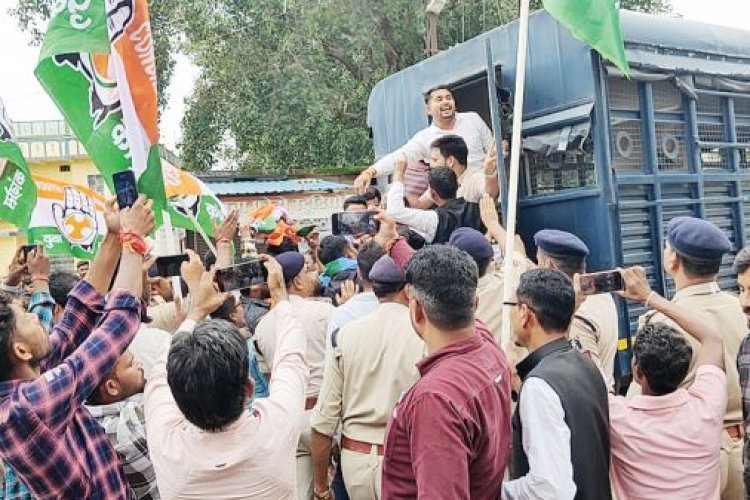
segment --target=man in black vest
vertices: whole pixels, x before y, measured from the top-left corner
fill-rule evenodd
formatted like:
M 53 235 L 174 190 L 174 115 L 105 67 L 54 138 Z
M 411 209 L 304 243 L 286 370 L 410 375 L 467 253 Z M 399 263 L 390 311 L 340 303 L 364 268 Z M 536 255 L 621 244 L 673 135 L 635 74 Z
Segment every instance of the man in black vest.
M 513 450 L 511 464 L 511 480 L 503 484 L 502 499 L 540 498 L 560 500 L 611 500 L 609 476 L 610 450 L 607 391 L 602 375 L 591 360 L 572 347 L 566 336 L 574 313 L 576 300 L 573 284 L 567 276 L 555 269 L 533 269 L 523 274 L 513 300 L 504 304 L 512 307 L 510 314 L 515 342 L 527 348 L 531 354 L 516 366 L 523 383 L 513 421 Z
M 457 198 L 458 182 L 455 172 L 449 168 L 441 167 L 431 169 L 428 176 L 429 190 L 432 199 L 437 207 L 431 210 L 408 208 L 404 205 L 402 183 L 406 166 L 405 162 L 399 162 L 394 172 L 393 183 L 388 193 L 387 200 L 387 211 L 397 222 L 407 225 L 424 237 L 427 243 L 446 243 L 454 230 L 460 227 L 470 227 L 484 232 L 479 211 L 479 204 L 468 202 L 462 198 Z

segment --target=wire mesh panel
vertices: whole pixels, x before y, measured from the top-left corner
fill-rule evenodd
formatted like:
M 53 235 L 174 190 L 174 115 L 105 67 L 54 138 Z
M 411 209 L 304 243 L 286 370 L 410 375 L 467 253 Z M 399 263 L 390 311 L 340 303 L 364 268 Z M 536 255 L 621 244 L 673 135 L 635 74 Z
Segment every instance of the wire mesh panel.
M 684 123 L 668 122 L 655 122 L 657 158 L 659 171 L 664 171 L 687 170 L 688 166 L 686 153 L 685 136 L 685 128 Z
M 739 125 L 736 127 L 737 133 L 737 142 L 742 143 L 746 143 L 749 145 L 743 148 L 739 148 L 739 167 L 742 169 L 746 169 L 750 168 L 750 126 L 744 125 Z
M 746 97 L 733 97 L 734 105 L 734 109 L 735 115 L 739 116 L 750 117 L 750 94 Z
M 665 80 L 652 83 L 652 94 L 654 111 L 658 112 L 683 113 L 683 101 L 682 94 L 673 82 Z
M 615 170 L 622 171 L 643 171 L 644 167 L 643 146 L 641 124 L 641 120 L 614 120 L 613 118 L 611 128 L 612 130 L 611 135 L 613 144 L 612 159 L 612 163 Z
M 721 106 L 721 98 L 717 96 L 711 95 L 699 95 L 696 108 L 698 114 L 720 115 L 722 113 Z
M 627 80 L 620 78 L 610 78 L 607 83 L 608 89 L 609 107 L 614 110 L 637 111 L 639 108 L 638 89 L 636 81 Z
M 720 147 L 701 147 L 700 151 L 701 165 L 703 170 L 726 170 L 731 168 L 729 164 L 729 152 L 726 148 Z M 726 140 L 724 126 L 720 124 L 708 123 L 698 123 L 699 140 L 710 142 L 723 142 Z
M 526 158 L 528 195 L 548 194 L 571 189 L 596 185 L 596 177 L 593 153 L 581 151 L 556 152 L 550 155 L 545 155 L 528 150 L 523 153 Z

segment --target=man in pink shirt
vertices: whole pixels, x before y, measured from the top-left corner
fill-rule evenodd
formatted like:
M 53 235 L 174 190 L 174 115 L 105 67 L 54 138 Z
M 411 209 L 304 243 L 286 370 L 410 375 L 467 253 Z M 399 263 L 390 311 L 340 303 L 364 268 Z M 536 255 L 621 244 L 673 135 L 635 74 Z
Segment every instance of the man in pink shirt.
M 633 373 L 635 381 L 642 386 L 642 394 L 627 399 L 613 395 L 609 396 L 612 469 L 615 490 L 619 499 L 720 499 L 719 453 L 727 398 L 722 337 L 703 315 L 672 302 L 651 291 L 643 267 L 622 270 L 626 288 L 623 296 L 657 310 L 672 320 L 700 343 L 695 380 L 689 388 L 678 388 L 688 371 L 693 350 L 682 334 L 665 323 L 648 324 L 639 330 L 634 345 Z

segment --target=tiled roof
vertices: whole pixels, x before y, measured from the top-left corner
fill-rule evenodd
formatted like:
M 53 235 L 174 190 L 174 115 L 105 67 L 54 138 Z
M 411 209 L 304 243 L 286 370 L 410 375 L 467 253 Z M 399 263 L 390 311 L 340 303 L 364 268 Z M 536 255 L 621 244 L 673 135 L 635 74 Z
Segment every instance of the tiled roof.
M 262 194 L 327 191 L 337 191 L 351 188 L 353 186 L 324 180 L 314 179 L 261 180 L 241 180 L 230 182 L 212 182 L 208 179 L 204 178 L 204 182 L 217 196 L 228 195 L 243 195 Z

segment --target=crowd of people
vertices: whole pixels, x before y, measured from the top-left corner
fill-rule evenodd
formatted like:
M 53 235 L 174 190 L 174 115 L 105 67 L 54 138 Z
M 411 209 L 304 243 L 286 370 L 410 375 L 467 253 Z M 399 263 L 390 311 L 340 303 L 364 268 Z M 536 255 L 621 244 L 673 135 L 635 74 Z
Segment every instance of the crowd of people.
M 646 307 L 633 342 L 632 383 L 628 396 L 615 394 L 614 363 L 618 340 L 618 312 L 612 294 L 584 295 L 579 284 L 590 248 L 576 235 L 550 227 L 533 235 L 537 254 L 530 256 L 520 238 L 510 249 L 497 210 L 497 162 L 490 133 L 475 114 L 457 114 L 449 88 L 440 88 L 426 94 L 433 125 L 357 178 L 360 194 L 347 198 L 343 211 L 376 213 L 377 232 L 353 236 L 307 234 L 304 249 L 291 236 L 253 256 L 253 236 L 233 211 L 215 231 L 216 254 L 189 254 L 178 282 L 157 276 L 145 239 L 155 226 L 151 203 L 142 197 L 130 208 L 106 207 L 107 234 L 95 259 L 79 266 L 76 273 L 53 271 L 42 247 L 16 254 L 3 281 L 0 302 L 0 456 L 3 466 L 3 498 L 394 499 L 741 499 L 745 497 L 744 438 L 750 412 L 750 268 L 750 246 L 734 259 L 740 298 L 718 288 L 717 279 L 724 256 L 733 249 L 726 235 L 709 221 L 677 216 L 668 226 L 662 264 L 678 290 L 670 301 L 652 289 L 644 268 L 622 268 L 622 298 Z M 257 257 L 268 272 L 266 281 L 233 293 L 217 288 L 216 270 Z M 370 182 L 384 172 L 394 176 L 385 198 Z M 500 342 L 506 310 L 512 342 Z M 513 275 L 502 274 L 502 260 L 512 259 Z M 512 282 L 512 296 L 503 303 L 505 281 Z M 242 247 L 232 252 L 238 232 Z

